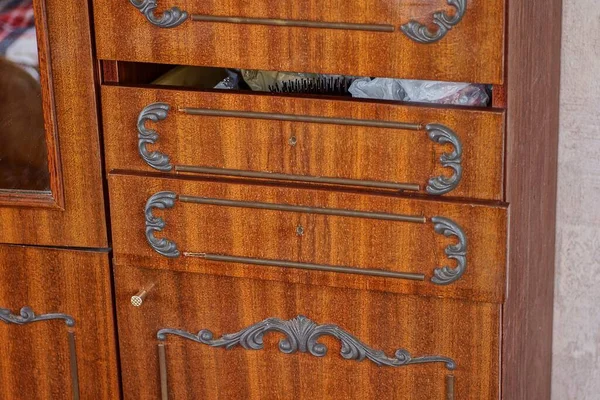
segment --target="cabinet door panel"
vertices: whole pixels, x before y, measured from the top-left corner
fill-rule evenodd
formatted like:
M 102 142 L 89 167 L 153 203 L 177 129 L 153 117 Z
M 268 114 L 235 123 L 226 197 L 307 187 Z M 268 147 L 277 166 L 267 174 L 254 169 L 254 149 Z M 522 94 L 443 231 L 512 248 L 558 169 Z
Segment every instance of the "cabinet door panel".
M 0 381 L 2 385 L 0 399 L 53 400 L 68 399 L 113 400 L 119 397 L 114 326 L 112 318 L 112 304 L 107 253 L 31 248 L 12 246 L 0 246 L 0 341 L 2 348 L 0 359 Z
M 118 265 L 116 269 L 116 294 L 124 394 L 126 400 L 160 398 L 164 400 L 203 399 L 222 400 L 263 399 L 442 400 L 446 399 L 493 400 L 499 396 L 499 305 L 316 286 L 127 267 Z M 134 307 L 130 299 L 142 288 L 150 288 L 140 307 Z

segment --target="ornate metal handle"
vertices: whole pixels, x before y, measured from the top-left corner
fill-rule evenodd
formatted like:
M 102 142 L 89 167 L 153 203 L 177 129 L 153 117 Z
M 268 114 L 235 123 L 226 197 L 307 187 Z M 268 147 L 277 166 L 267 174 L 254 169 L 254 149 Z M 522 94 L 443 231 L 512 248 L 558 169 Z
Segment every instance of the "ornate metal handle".
M 169 335 L 176 336 L 201 344 L 217 348 L 231 349 L 238 346 L 248 350 L 260 350 L 264 348 L 263 338 L 266 333 L 275 332 L 284 334 L 285 338 L 279 341 L 279 350 L 286 354 L 303 353 L 318 357 L 326 356 L 328 348 L 318 340 L 324 336 L 332 336 L 341 342 L 340 356 L 346 360 L 362 361 L 367 360 L 381 367 L 404 367 L 415 364 L 438 363 L 443 363 L 446 368 L 451 371 L 457 367 L 454 360 L 448 357 L 435 355 L 431 356 L 412 357 L 406 349 L 397 349 L 393 356 L 386 355 L 383 351 L 372 348 L 341 327 L 333 324 L 318 324 L 304 316 L 300 315 L 290 320 L 282 320 L 278 318 L 269 318 L 234 333 L 225 334 L 216 339 L 210 330 L 204 329 L 197 334 L 178 329 L 165 328 L 158 331 L 157 337 L 160 342 L 158 347 L 162 400 L 168 400 L 166 360 L 166 354 L 165 343 Z M 454 390 L 452 377 L 452 385 L 446 382 L 446 390 Z
M 75 334 L 73 330 L 75 326 L 75 319 L 69 315 L 61 313 L 53 313 L 36 315 L 31 307 L 26 306 L 20 309 L 19 315 L 13 314 L 10 309 L 0 308 L 0 321 L 9 324 L 20 325 L 20 326 L 42 321 L 61 320 L 65 323 L 68 328 L 67 335 L 69 351 L 70 371 L 72 385 L 72 396 L 74 400 L 79 400 L 80 396 L 77 359 L 76 350 Z
M 430 178 L 425 189 L 428 194 L 435 195 L 442 195 L 450 192 L 458 186 L 462 177 L 462 144 L 455 132 L 446 126 L 432 123 L 424 126 L 420 124 L 400 122 L 321 117 L 289 114 L 281 114 L 193 108 L 183 108 L 179 111 L 189 115 L 228 117 L 312 123 L 396 129 L 418 131 L 425 131 L 431 141 L 443 145 L 450 144 L 453 148 L 452 152 L 443 154 L 440 158 L 441 165 L 452 170 L 453 174 L 449 176 L 440 175 Z M 157 131 L 146 127 L 146 121 L 158 122 L 167 118 L 170 107 L 167 103 L 153 103 L 144 108 L 139 115 L 137 122 L 138 138 L 138 151 L 142 159 L 151 167 L 160 171 L 167 172 L 171 171 L 193 173 L 202 173 L 218 175 L 320 183 L 415 191 L 421 190 L 421 184 L 362 180 L 259 172 L 187 165 L 172 165 L 169 156 L 159 151 L 150 151 L 146 146 L 156 144 L 160 136 Z
M 331 29 L 352 30 L 393 33 L 397 29 L 391 24 L 360 24 L 329 22 L 321 22 L 300 20 L 257 18 L 231 17 L 207 15 L 189 14 L 177 7 L 173 7 L 163 12 L 160 17 L 155 14 L 157 7 L 157 0 L 130 0 L 130 3 L 142 13 L 150 23 L 161 28 L 173 28 L 179 26 L 188 19 L 197 22 L 209 22 L 277 26 L 314 28 L 319 29 Z M 438 30 L 432 32 L 424 25 L 414 20 L 400 26 L 400 30 L 411 39 L 419 43 L 426 44 L 437 42 L 441 39 L 456 25 L 461 21 L 466 12 L 467 6 L 467 0 L 447 0 L 447 3 L 455 9 L 454 15 L 450 16 L 444 11 L 438 11 L 433 14 L 433 21 Z
M 353 218 L 362 218 L 412 223 L 425 224 L 431 222 L 436 233 L 448 237 L 452 236 L 458 239 L 457 243 L 446 247 L 445 252 L 448 258 L 456 260 L 457 266 L 453 268 L 446 266 L 436 268 L 430 282 L 439 285 L 446 285 L 455 282 L 464 274 L 466 267 L 467 239 L 461 227 L 453 221 L 447 218 L 437 216 L 430 219 L 420 216 L 370 212 L 343 209 L 321 208 L 270 203 L 252 202 L 179 195 L 173 192 L 159 192 L 149 198 L 145 207 L 145 226 L 146 238 L 150 246 L 161 255 L 172 258 L 178 258 L 181 254 L 175 242 L 166 238 L 157 238 L 154 234 L 164 230 L 166 223 L 163 218 L 154 216 L 153 209 L 169 209 L 174 207 L 176 202 L 248 208 L 348 217 Z M 424 274 L 414 274 L 373 269 L 362 269 L 353 267 L 303 263 L 280 260 L 261 259 L 195 252 L 184 252 L 183 255 L 189 257 L 198 257 L 215 261 L 241 263 L 346 273 L 414 280 L 424 280 Z

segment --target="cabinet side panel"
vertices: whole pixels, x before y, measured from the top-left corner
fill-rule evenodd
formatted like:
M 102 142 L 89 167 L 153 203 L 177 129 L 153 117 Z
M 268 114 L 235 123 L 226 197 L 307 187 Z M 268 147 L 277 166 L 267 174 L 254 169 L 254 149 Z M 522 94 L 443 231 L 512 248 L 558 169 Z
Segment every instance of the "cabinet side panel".
M 527 1 L 510 1 L 508 9 L 507 78 L 508 91 L 507 95 L 506 198 L 510 204 L 509 219 L 509 255 L 507 295 L 503 318 L 503 398 L 513 400 L 550 399 L 552 332 L 557 163 L 562 0 L 531 0 Z

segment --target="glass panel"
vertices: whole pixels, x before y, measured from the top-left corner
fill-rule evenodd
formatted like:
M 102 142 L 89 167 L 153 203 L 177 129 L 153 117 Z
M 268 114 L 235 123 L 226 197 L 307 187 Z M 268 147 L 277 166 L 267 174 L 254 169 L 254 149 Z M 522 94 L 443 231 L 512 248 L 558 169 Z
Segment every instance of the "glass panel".
M 46 140 L 47 135 L 44 123 L 44 111 L 40 81 L 40 67 L 34 13 L 34 0 L 0 0 L 0 191 L 14 190 L 19 191 L 42 191 L 46 192 L 50 190 L 50 175 L 48 163 L 48 146 Z

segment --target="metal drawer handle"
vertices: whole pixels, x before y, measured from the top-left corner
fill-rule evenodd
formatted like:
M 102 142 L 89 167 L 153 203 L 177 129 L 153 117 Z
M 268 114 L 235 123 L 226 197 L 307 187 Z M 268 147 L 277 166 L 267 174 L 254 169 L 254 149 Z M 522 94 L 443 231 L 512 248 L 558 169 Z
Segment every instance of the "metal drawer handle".
M 61 313 L 52 313 L 36 315 L 31 307 L 26 306 L 20 309 L 19 315 L 12 314 L 11 310 L 0 307 L 0 321 L 9 324 L 20 325 L 20 326 L 42 321 L 63 320 L 67 328 L 67 336 L 69 351 L 70 372 L 72 391 L 72 399 L 79 400 L 80 396 L 78 370 L 76 348 L 75 333 L 73 329 L 75 326 L 75 319 L 69 315 Z
M 178 249 L 175 242 L 166 238 L 157 238 L 155 234 L 164 230 L 166 223 L 164 219 L 153 215 L 154 209 L 169 209 L 174 207 L 176 202 L 232 207 L 236 207 L 290 212 L 370 219 L 423 224 L 432 223 L 434 231 L 438 234 L 448 237 L 457 237 L 458 243 L 446 246 L 445 253 L 449 259 L 455 259 L 457 266 L 453 268 L 446 266 L 435 268 L 431 282 L 438 285 L 448 285 L 458 280 L 464 274 L 466 267 L 467 239 L 461 227 L 450 219 L 438 216 L 428 219 L 422 216 L 370 212 L 342 209 L 312 207 L 283 204 L 241 201 L 181 195 L 166 191 L 156 193 L 148 199 L 145 208 L 145 235 L 150 246 L 161 255 L 172 258 L 180 257 L 182 253 Z M 246 263 L 250 264 L 329 271 L 414 280 L 424 280 L 424 275 L 388 271 L 376 269 L 363 269 L 352 267 L 323 265 L 319 264 L 302 263 L 280 260 L 258 259 L 228 255 L 211 254 L 199 252 L 183 252 L 184 257 L 198 257 L 217 261 Z
M 328 348 L 318 341 L 323 337 L 328 336 L 339 340 L 341 344 L 340 354 L 343 359 L 361 361 L 368 360 L 380 367 L 403 367 L 416 364 L 443 363 L 448 371 L 452 371 L 457 367 L 454 360 L 448 357 L 435 355 L 430 356 L 412 357 L 406 349 L 398 349 L 393 356 L 386 355 L 383 351 L 372 348 L 341 327 L 333 324 L 318 324 L 303 315 L 299 315 L 293 319 L 285 320 L 277 318 L 269 318 L 234 333 L 225 334 L 216 339 L 210 330 L 204 329 L 197 334 L 178 329 L 165 328 L 157 331 L 157 337 L 160 342 L 158 348 L 162 400 L 168 400 L 168 384 L 166 364 L 166 351 L 165 344 L 169 335 L 180 337 L 201 344 L 217 348 L 231 349 L 238 346 L 248 350 L 261 350 L 264 346 L 263 338 L 266 333 L 273 332 L 282 333 L 286 337 L 279 342 L 279 350 L 286 354 L 303 353 L 318 357 L 323 357 L 327 354 Z M 453 378 L 446 377 L 446 390 L 454 391 Z
M 208 22 L 275 26 L 312 28 L 321 29 L 335 29 L 393 33 L 396 26 L 389 24 L 362 24 L 282 19 L 254 18 L 189 14 L 177 7 L 173 7 L 163 12 L 160 17 L 156 16 L 157 0 L 130 0 L 130 3 L 142 13 L 150 23 L 161 28 L 173 28 L 179 26 L 189 18 L 192 22 Z M 414 20 L 408 22 L 400 27 L 401 31 L 411 39 L 419 43 L 427 44 L 436 42 L 443 38 L 450 30 L 462 20 L 467 8 L 467 0 L 447 0 L 447 3 L 455 9 L 454 15 L 450 16 L 444 11 L 438 11 L 433 14 L 433 23 L 437 26 L 437 30 L 432 32 L 424 25 Z
M 424 125 L 412 123 L 385 121 L 322 117 L 304 115 L 284 114 L 196 108 L 183 108 L 178 111 L 189 115 L 193 115 L 271 120 L 310 123 L 383 128 L 426 132 L 430 140 L 441 145 L 450 144 L 453 148 L 451 152 L 442 154 L 439 160 L 442 167 L 451 169 L 453 173 L 449 176 L 440 175 L 430 178 L 425 189 L 428 194 L 435 195 L 442 195 L 450 192 L 458 186 L 462 177 L 462 144 L 455 132 L 446 126 L 439 124 L 430 124 Z M 421 185 L 416 183 L 403 183 L 324 177 L 249 171 L 209 167 L 182 165 L 172 165 L 169 156 L 159 151 L 150 151 L 147 146 L 156 144 L 159 138 L 158 131 L 146 127 L 146 121 L 157 122 L 167 119 L 170 106 L 165 103 L 153 103 L 144 108 L 139 115 L 137 122 L 138 138 L 138 151 L 142 159 L 151 167 L 157 170 L 165 172 L 169 171 L 255 178 L 356 186 L 411 191 L 417 191 L 421 190 Z

